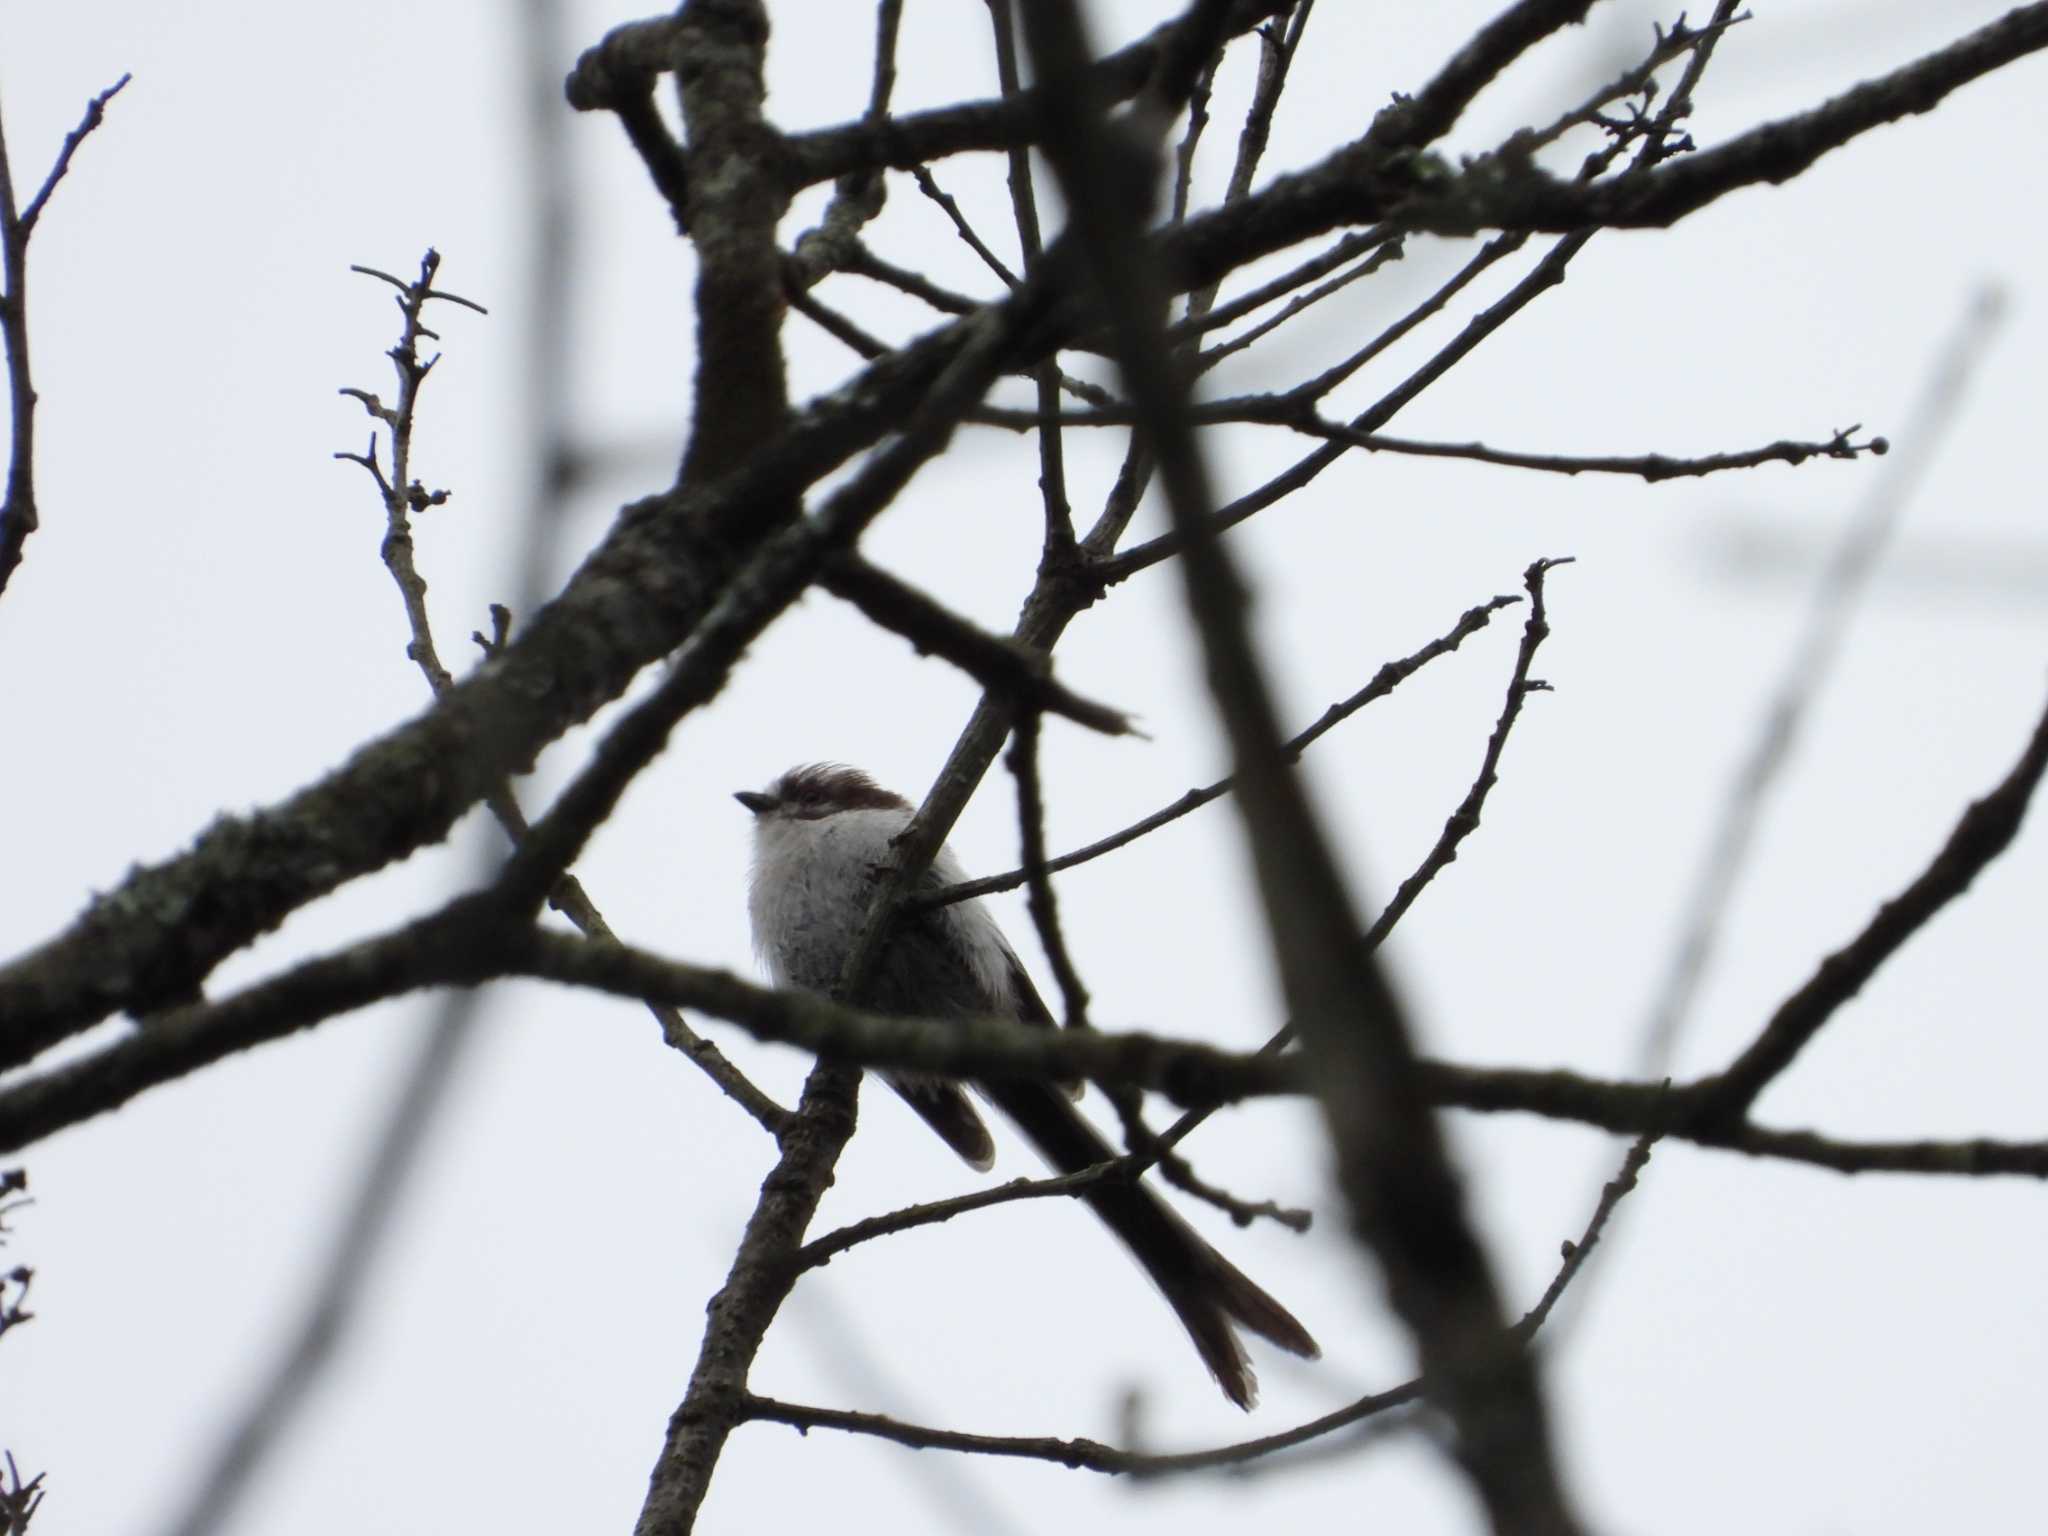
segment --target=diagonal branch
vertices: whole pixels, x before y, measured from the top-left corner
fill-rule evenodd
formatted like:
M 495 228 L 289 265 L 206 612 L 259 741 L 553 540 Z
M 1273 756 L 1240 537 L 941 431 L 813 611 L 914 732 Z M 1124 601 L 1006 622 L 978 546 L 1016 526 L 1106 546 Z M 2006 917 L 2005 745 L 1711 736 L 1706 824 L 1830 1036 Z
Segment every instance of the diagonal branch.
M 1441 193 L 1426 196 L 1402 211 L 1406 226 L 1438 233 L 1469 233 L 1485 227 L 1563 232 L 1598 227 L 1637 228 L 1668 226 L 1738 188 L 1764 183 L 1781 184 L 1800 175 L 1824 156 L 1878 127 L 1934 109 L 1950 93 L 2048 46 L 2048 4 L 2036 0 L 1930 54 L 1840 94 L 1812 110 L 1752 128 L 1724 144 L 1680 159 L 1645 178 L 1622 177 L 1589 184 L 1560 182 L 1517 154 L 1482 159 Z
M 1783 1002 L 1751 1045 L 1723 1072 L 1703 1083 L 1696 1115 L 1706 1122 L 1726 1124 L 1743 1121 L 1757 1096 L 1784 1071 L 1838 1011 L 1858 993 L 1884 963 L 1952 901 L 1961 896 L 1985 868 L 2012 844 L 2048 764 L 2048 712 L 2043 713 L 2015 766 L 1995 788 L 1968 807 L 1933 860 L 1905 890 L 1881 906 L 1864 930 L 1843 948 L 1825 957 L 1809 980 Z
M 0 492 L 0 595 L 21 562 L 27 538 L 41 526 L 34 484 L 34 435 L 37 395 L 33 385 L 28 334 L 27 263 L 29 243 L 40 217 L 80 145 L 103 121 L 106 104 L 130 82 L 127 74 L 92 99 L 78 127 L 69 134 L 42 185 L 25 207 L 19 206 L 4 130 L 0 127 L 0 348 L 4 348 L 10 411 L 10 455 L 4 492 Z
M 1667 1071 L 1684 1021 L 1718 945 L 1722 920 L 1742 873 L 1770 791 L 1793 752 L 1807 716 L 1828 678 L 1848 625 L 1879 558 L 1958 413 L 1972 377 L 1998 325 L 2002 309 L 1993 289 L 1978 294 L 1932 373 L 1906 430 L 1910 450 L 1863 497 L 1813 594 L 1799 638 L 1761 712 L 1757 732 L 1726 795 L 1700 865 L 1687 890 L 1674 948 L 1649 1014 L 1640 1064 L 1647 1076 Z
M 1060 990 L 1062 1001 L 1062 1023 L 1069 1028 L 1089 1028 L 1089 995 L 1060 924 L 1055 893 L 1046 866 L 1044 825 L 1045 809 L 1038 757 L 1039 719 L 1027 714 L 1017 720 L 1007 761 L 1016 784 L 1021 847 L 1028 891 L 1028 911 Z
M 1078 695 L 1053 677 L 1049 658 L 1008 638 L 990 633 L 944 608 L 927 594 L 853 553 L 830 563 L 819 576 L 819 585 L 857 608 L 874 623 L 906 639 L 922 653 L 937 654 L 958 667 L 992 692 L 1012 699 L 1023 709 L 1056 713 L 1106 735 L 1130 734 L 1129 717 L 1120 711 Z

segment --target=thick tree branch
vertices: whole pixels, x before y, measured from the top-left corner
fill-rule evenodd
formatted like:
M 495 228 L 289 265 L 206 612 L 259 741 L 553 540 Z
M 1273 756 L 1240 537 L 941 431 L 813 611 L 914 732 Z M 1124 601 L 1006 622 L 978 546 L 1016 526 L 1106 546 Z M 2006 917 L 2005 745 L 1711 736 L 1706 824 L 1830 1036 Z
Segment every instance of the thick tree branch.
M 677 83 L 687 130 L 687 191 L 683 222 L 696 255 L 696 387 L 682 474 L 685 479 L 712 478 L 743 463 L 782 428 L 789 406 L 781 340 L 783 300 L 776 225 L 789 203 L 788 191 L 774 170 L 779 136 L 763 117 L 765 51 L 769 24 L 765 5 L 749 0 L 690 0 L 678 13 L 673 44 Z M 735 510 L 734 516 L 770 528 L 796 513 L 795 501 Z
M 1180 1103 L 1203 1105 L 1309 1090 L 1312 1077 L 1300 1055 L 1228 1053 L 1194 1043 L 1135 1033 L 1050 1031 L 1003 1021 L 924 1020 L 867 1014 L 809 994 L 771 991 L 718 970 L 672 961 L 623 945 L 543 932 L 506 931 L 503 913 L 488 901 L 471 896 L 382 937 L 304 963 L 221 1001 L 176 1009 L 152 1019 L 148 1030 L 0 1090 L 0 1154 L 114 1109 L 151 1087 L 352 1010 L 430 986 L 473 984 L 495 976 L 530 975 L 637 1000 L 655 999 L 728 1020 L 765 1042 L 781 1043 L 866 1066 L 899 1066 L 965 1078 L 1038 1077 L 1152 1089 Z M 1524 1113 L 1630 1136 L 1652 1132 L 1705 1147 L 1853 1172 L 2048 1178 L 2048 1143 L 1989 1139 L 1862 1142 L 1701 1117 L 1698 1111 L 1712 1078 L 1680 1086 L 1599 1079 L 1561 1070 L 1491 1068 L 1423 1061 L 1417 1067 L 1428 1103 L 1482 1113 Z
M 2048 46 L 2048 0 L 2037 0 L 1951 45 L 1799 115 L 1757 127 L 1712 150 L 1683 157 L 1646 174 L 1570 182 L 1550 176 L 1514 143 L 1457 171 L 1417 153 L 1443 112 L 1403 116 L 1399 106 L 1384 113 L 1366 136 L 1310 169 L 1282 178 L 1245 206 L 1192 220 L 1165 246 L 1177 286 L 1195 286 L 1245 260 L 1244 241 L 1272 251 L 1338 226 L 1391 220 L 1403 229 L 1466 236 L 1486 230 L 1580 232 L 1606 227 L 1664 227 L 1745 186 L 1789 181 L 1829 152 L 1888 122 L 1928 110 L 1962 86 Z M 1702 46 L 1710 46 L 1719 31 L 1707 30 Z
M 1866 489 L 1814 592 L 1798 638 L 1760 712 L 1756 736 L 1737 769 L 1685 898 L 1670 961 L 1649 1014 L 1639 1066 L 1644 1075 L 1660 1075 L 1669 1068 L 1686 1015 L 1717 949 L 1721 926 L 1754 842 L 1769 793 L 1791 758 L 1809 713 L 1825 687 L 1853 613 L 1892 534 L 1960 413 L 1972 379 L 2004 312 L 1993 289 L 1975 295 L 1960 328 L 1945 347 L 1905 428 L 1908 451 Z

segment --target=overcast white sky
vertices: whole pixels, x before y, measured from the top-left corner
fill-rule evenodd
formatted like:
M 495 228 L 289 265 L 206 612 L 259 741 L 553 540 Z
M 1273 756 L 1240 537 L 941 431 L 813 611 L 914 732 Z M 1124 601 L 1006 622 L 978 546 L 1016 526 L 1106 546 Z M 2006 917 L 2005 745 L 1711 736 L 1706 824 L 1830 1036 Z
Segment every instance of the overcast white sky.
M 0 954 L 51 935 L 135 862 L 172 854 L 212 817 L 277 801 L 422 705 L 367 477 L 329 457 L 367 435 L 343 384 L 386 390 L 394 311 L 351 262 L 409 273 L 428 243 L 490 319 L 445 310 L 417 472 L 455 494 L 418 532 L 444 655 L 459 668 L 508 574 L 533 463 L 521 432 L 531 218 L 513 5 L 102 3 L 12 7 L 0 25 L 0 98 L 18 183 L 33 183 L 93 92 L 134 72 L 42 223 L 31 269 L 44 524 L 0 605 Z M 2011 302 L 1773 807 L 1679 1064 L 1708 1069 L 1925 862 L 1965 803 L 2005 774 L 2041 705 L 2048 597 L 2038 484 L 2043 220 L 2027 150 L 2048 132 L 2048 76 L 2034 59 L 1826 160 L 1791 186 L 1736 194 L 1670 232 L 1600 236 L 1553 291 L 1399 419 L 1399 432 L 1551 451 L 1705 453 L 1863 424 L 1908 447 L 1915 398 L 1976 291 L 1996 282 Z M 1289 718 L 1301 724 L 1550 554 L 1553 636 L 1483 826 L 1389 948 L 1432 1053 L 1619 1074 L 1633 1062 L 1688 878 L 1798 624 L 1819 553 L 1898 458 L 1657 486 L 1355 456 L 1236 536 Z M 527 987 L 501 990 L 346 1357 L 233 1526 L 240 1531 L 618 1530 L 629 1525 L 770 1148 L 630 1007 Z M 2048 1238 L 2036 1185 L 1832 1176 L 1665 1146 L 1557 1332 L 1548 1374 L 1569 1478 L 1597 1529 L 1657 1532 L 2011 1530 L 2036 1519 Z M 0 1441 L 50 1481 L 37 1536 L 158 1530 L 287 1330 L 430 1001 L 354 1015 L 157 1092 L 27 1154 L 34 1190 L 6 1256 L 36 1266 L 37 1320 L 0 1344 Z M 1127 1386 L 1161 1448 L 1276 1430 L 1407 1375 L 1408 1354 L 1346 1232 L 1310 1111 L 1275 1102 L 1221 1117 L 1190 1150 L 1238 1192 L 1316 1206 L 1310 1238 L 1193 1216 L 1323 1339 L 1321 1364 L 1259 1355 L 1266 1402 L 1246 1420 L 1215 1395 L 1167 1312 L 1080 1209 L 1037 1203 L 859 1251 L 803 1282 L 760 1358 L 759 1391 L 977 1430 L 1115 1438 Z M 962 679 L 815 596 L 784 619 L 636 788 L 581 870 L 620 933 L 676 956 L 751 971 L 742 897 L 748 827 L 729 795 L 805 758 L 844 758 L 921 793 L 972 705 Z M 1248 1520 L 1461 1533 L 1478 1518 L 1454 1471 L 1417 1438 L 1290 1473 L 1152 1487 L 758 1426 L 732 1439 L 704 1516 L 707 1530 L 773 1530 L 847 1512 L 913 1529 L 1223 1531 Z M 2040 956 L 2048 845 L 2039 817 L 1970 895 L 1916 940 L 1760 1105 L 1762 1119 L 1853 1136 L 2045 1135 Z M 664 485 L 689 412 L 691 263 L 614 123 L 574 119 L 573 419 L 588 442 L 622 450 L 562 534 L 571 561 L 627 499 Z M 1251 1047 L 1280 1021 L 1227 805 L 1061 880 L 1062 906 L 1101 1021 Z M 1075 625 L 1059 669 L 1085 692 L 1140 710 L 1151 740 L 1107 742 L 1055 724 L 1044 741 L 1054 847 L 1089 841 L 1218 774 L 1222 762 L 1169 569 L 1137 579 Z M 1475 771 L 1520 631 L 1517 611 L 1316 748 L 1307 769 L 1369 911 L 1426 850 Z M 1995 17 L 2002 4 L 1758 3 L 1715 60 L 1693 129 L 1704 142 L 1810 103 Z M 1029 444 L 982 433 L 923 475 L 868 548 L 992 627 L 1008 627 L 1029 577 L 1040 519 Z M 1426 76 L 1493 5 L 1349 6 L 1323 0 L 1276 126 L 1269 171 L 1304 162 Z M 1512 1307 L 1533 1302 L 1623 1148 L 1567 1126 L 1458 1117 L 1450 1124 Z M 868 89 L 870 6 L 777 3 L 769 110 L 787 127 L 853 116 Z M 1618 71 L 1671 10 L 1617 0 L 1498 84 L 1452 140 L 1469 152 Z M 394 921 L 461 875 L 475 822 L 456 841 L 308 910 L 220 973 L 223 986 Z M 896 1102 L 874 1093 L 824 1214 L 833 1223 L 974 1184 Z M 1340 355 L 1442 279 L 1466 248 L 1426 240 L 1223 385 L 1262 388 Z M 933 104 L 993 89 L 981 4 L 908 4 L 899 104 Z M 981 293 L 989 288 L 915 189 L 894 181 L 875 247 Z M 1000 771 L 954 838 L 977 871 L 1015 863 L 1015 815 Z M 1223 486 L 1249 486 L 1300 445 L 1250 432 L 1216 448 Z M 845 375 L 848 354 L 793 319 L 792 380 L 808 396 Z M 1526 263 L 1384 361 L 1346 400 L 1375 397 Z M 940 171 L 988 232 L 1008 227 L 994 160 Z M 709 1026 L 767 1086 L 792 1095 L 806 1062 Z M 1076 509 L 1099 506 L 1115 445 L 1071 443 Z M 1250 56 L 1220 85 L 1207 184 L 1218 184 Z M 632 10 L 580 3 L 556 70 Z M 1731 574 L 1731 538 L 1749 529 L 1792 553 L 1760 574 Z M 840 295 L 893 335 L 923 321 L 850 282 Z M 1136 34 L 1171 6 L 1097 5 L 1104 40 Z M 530 807 L 589 743 L 583 732 L 545 759 Z M 1011 1135 L 998 1172 L 1035 1169 Z

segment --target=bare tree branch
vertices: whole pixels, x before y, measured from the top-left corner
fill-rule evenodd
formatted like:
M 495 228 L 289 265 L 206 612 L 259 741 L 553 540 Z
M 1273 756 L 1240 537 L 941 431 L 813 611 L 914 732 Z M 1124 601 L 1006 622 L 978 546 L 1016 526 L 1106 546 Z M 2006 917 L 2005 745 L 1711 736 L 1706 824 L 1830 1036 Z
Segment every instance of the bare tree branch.
M 1402 659 L 1383 665 L 1363 689 L 1330 706 L 1315 723 L 1288 741 L 1282 749 L 1290 762 L 1297 762 L 1309 746 L 1370 703 L 1383 698 L 1430 661 L 1459 648 L 1463 641 L 1487 625 L 1494 613 L 1521 600 L 1513 597 L 1498 597 L 1466 611 L 1449 632 Z M 1046 862 L 1048 873 L 1063 871 L 1108 854 L 1228 794 L 1237 782 L 1232 774 L 1205 786 L 1188 791 L 1172 804 L 1094 843 Z M 912 903 L 919 907 L 933 907 L 1014 889 L 1026 882 L 1027 871 L 1019 869 L 942 888 Z
M 4 348 L 10 407 L 10 454 L 4 492 L 0 492 L 0 596 L 21 561 L 27 539 L 41 525 L 34 484 L 34 434 L 37 397 L 32 378 L 27 321 L 27 250 L 37 222 L 83 141 L 103 122 L 106 104 L 130 82 L 126 74 L 91 100 L 78 127 L 68 134 L 49 173 L 26 207 L 19 206 L 4 129 L 0 127 L 0 348 Z
M 1827 440 L 1800 442 L 1782 440 L 1759 448 L 1695 457 L 1676 457 L 1659 453 L 1635 455 L 1569 455 L 1526 453 L 1497 449 L 1478 443 L 1436 443 L 1361 432 L 1343 423 L 1297 418 L 1287 422 L 1294 430 L 1373 451 L 1425 457 L 1449 458 L 1573 476 L 1590 472 L 1638 477 L 1648 483 L 1699 477 L 1773 463 L 1799 465 L 1816 458 L 1852 460 L 1864 454 L 1884 455 L 1891 448 L 1888 440 L 1881 436 L 1858 442 L 1852 439 L 1857 427 L 1840 429 Z
M 1683 158 L 1645 178 L 1622 178 L 1589 184 L 1560 182 L 1508 148 L 1502 155 L 1482 159 L 1439 197 L 1432 193 L 1401 209 L 1405 226 L 1440 233 L 1470 233 L 1487 227 L 1566 232 L 1596 227 L 1665 227 L 1740 187 L 1791 180 L 1828 153 L 1881 126 L 1932 109 L 1951 92 L 2048 46 L 2048 3 L 2022 5 L 1941 50 L 1853 88 L 1810 111 L 1751 129 L 1725 144 Z
M 1014 728 L 1008 762 L 1016 783 L 1021 850 L 1028 891 L 1028 911 L 1059 986 L 1063 1005 L 1062 1023 L 1070 1028 L 1090 1028 L 1088 1013 L 1089 996 L 1060 925 L 1057 904 L 1045 860 L 1044 803 L 1038 768 L 1038 720 L 1034 715 L 1021 716 Z
M 1878 558 L 1953 420 L 1974 370 L 1997 327 L 2002 306 L 1990 292 L 1979 294 L 1931 377 L 1906 433 L 1911 452 L 1867 492 L 1815 594 L 1805 627 L 1761 719 L 1755 744 L 1740 766 L 1687 897 L 1670 966 L 1648 1017 L 1641 1068 L 1652 1077 L 1668 1069 L 1685 1016 L 1716 947 L 1721 918 L 1745 863 L 1767 794 L 1793 750 L 1807 713 L 1825 683 L 1844 632 Z
M 793 1404 L 750 1394 L 748 1416 L 801 1429 L 833 1428 L 911 1447 L 1047 1461 L 1074 1469 L 1143 1477 L 1238 1468 L 1256 1460 L 1324 1440 L 1335 1433 L 1421 1401 L 1425 1383 L 1418 1378 L 1391 1389 L 1366 1395 L 1341 1409 L 1285 1431 L 1206 1450 L 1175 1453 L 1135 1453 L 1086 1439 L 986 1436 L 905 1423 L 882 1415 Z M 1615 1208 L 1633 1190 L 1650 1154 L 1651 1138 L 1643 1137 L 1633 1146 L 1615 1178 L 1606 1184 L 1580 1238 L 1564 1244 L 1563 1263 L 1535 1305 L 1508 1331 L 1508 1341 L 1526 1347 L 1539 1332 L 1596 1247 Z M 933 1221 L 1023 1195 L 1024 1180 L 1002 1188 L 920 1209 Z M 819 1264 L 856 1242 L 923 1222 L 885 1226 L 886 1217 L 832 1235 L 837 1244 L 812 1261 Z M 1071 1193 L 1059 1187 L 1087 1177 L 1090 1172 L 1060 1180 L 1039 1181 L 1032 1194 Z M 806 1248 L 825 1250 L 827 1239 Z
M 1895 952 L 1974 882 L 1975 878 L 2012 843 L 2048 764 L 2048 712 L 2043 713 L 2016 765 L 1996 787 L 1968 807 L 1933 860 L 1905 890 L 1881 906 L 1868 925 L 1848 945 L 1823 959 L 1811 978 L 1782 1003 L 1756 1039 L 1724 1071 L 1702 1084 L 1696 1114 L 1705 1121 L 1740 1121 L 1763 1090 L 1790 1066 L 1799 1053 Z

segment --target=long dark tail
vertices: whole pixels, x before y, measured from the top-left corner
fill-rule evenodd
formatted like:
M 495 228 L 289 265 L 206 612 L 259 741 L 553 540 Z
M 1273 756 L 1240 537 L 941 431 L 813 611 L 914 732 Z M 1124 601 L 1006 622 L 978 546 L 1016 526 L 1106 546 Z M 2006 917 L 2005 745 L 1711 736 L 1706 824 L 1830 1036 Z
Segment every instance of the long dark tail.
M 1296 1355 L 1313 1358 L 1321 1353 L 1314 1339 L 1286 1309 L 1230 1263 L 1143 1184 L 1109 1179 L 1086 1190 L 1082 1196 L 1134 1255 L 1176 1313 L 1223 1392 L 1242 1409 L 1256 1402 L 1257 1382 L 1233 1325 L 1237 1323 Z M 1076 1172 L 1119 1155 L 1057 1089 L 1039 1082 L 1002 1082 L 979 1085 L 1062 1173 Z

